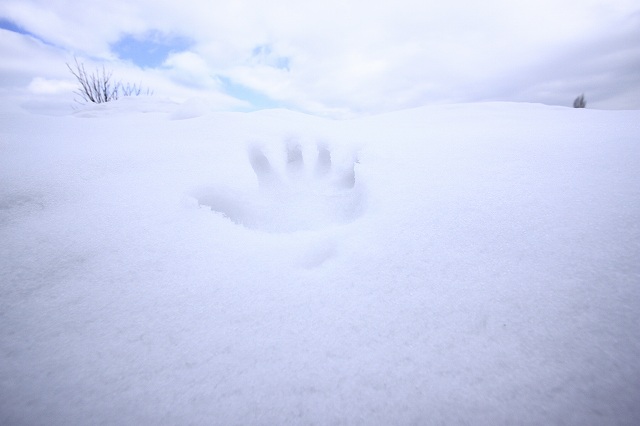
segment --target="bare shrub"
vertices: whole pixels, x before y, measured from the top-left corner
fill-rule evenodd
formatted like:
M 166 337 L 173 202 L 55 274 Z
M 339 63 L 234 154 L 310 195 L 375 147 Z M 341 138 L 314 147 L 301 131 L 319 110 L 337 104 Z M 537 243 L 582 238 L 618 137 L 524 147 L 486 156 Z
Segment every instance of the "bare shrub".
M 573 107 L 576 108 L 585 108 L 586 106 L 586 102 L 584 96 L 584 94 L 582 94 L 576 98 L 573 103 Z
M 122 96 L 138 96 L 142 94 L 150 96 L 154 93 L 148 89 L 143 90 L 141 85 L 128 83 L 124 84 L 120 81 L 113 81 L 112 75 L 112 71 L 107 72 L 103 65 L 102 69 L 98 69 L 90 73 L 87 72 L 83 63 L 79 63 L 76 57 L 74 60 L 74 66 L 66 64 L 69 70 L 74 76 L 78 82 L 80 88 L 73 92 L 79 96 L 81 100 L 75 99 L 80 103 L 103 103 L 115 100 Z

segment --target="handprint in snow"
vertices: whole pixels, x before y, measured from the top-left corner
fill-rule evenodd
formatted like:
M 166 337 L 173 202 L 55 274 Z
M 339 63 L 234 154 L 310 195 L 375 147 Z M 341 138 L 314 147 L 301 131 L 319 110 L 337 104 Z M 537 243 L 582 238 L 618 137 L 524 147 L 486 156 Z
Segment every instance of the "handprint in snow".
M 209 189 L 198 196 L 200 204 L 210 206 L 212 210 L 222 213 L 234 222 L 249 228 L 272 232 L 288 232 L 318 229 L 336 224 L 347 223 L 357 218 L 363 211 L 363 191 L 356 179 L 357 158 L 353 156 L 341 167 L 337 167 L 333 162 L 330 150 L 325 145 L 318 145 L 313 167 L 306 167 L 301 145 L 295 142 L 286 143 L 284 170 L 279 173 L 262 148 L 254 146 L 249 148 L 248 160 L 258 180 L 259 190 L 255 192 L 231 193 L 227 190 L 219 190 Z

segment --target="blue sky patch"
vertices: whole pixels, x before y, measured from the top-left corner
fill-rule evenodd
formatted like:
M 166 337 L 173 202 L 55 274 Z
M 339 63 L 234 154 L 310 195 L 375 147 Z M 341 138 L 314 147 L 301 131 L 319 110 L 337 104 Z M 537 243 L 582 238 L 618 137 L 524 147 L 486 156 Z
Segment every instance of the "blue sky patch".
M 246 101 L 252 104 L 255 109 L 259 109 L 276 108 L 281 106 L 275 101 L 262 93 L 259 92 L 240 84 L 234 82 L 228 78 L 219 76 L 219 78 L 223 85 L 223 87 L 226 93 L 238 99 Z
M 255 46 L 255 48 L 252 51 L 252 57 L 260 63 L 273 67 L 289 71 L 290 69 L 290 60 L 288 57 L 275 55 L 270 45 L 266 44 Z
M 143 35 L 134 35 L 128 34 L 124 36 L 118 41 L 112 44 L 111 48 L 121 59 L 128 60 L 143 68 L 152 68 L 159 67 L 167 58 L 170 53 L 175 52 L 185 51 L 194 43 L 186 37 L 168 36 L 156 31 L 152 31 Z
M 4 18 L 0 18 L 0 28 L 3 29 L 22 34 L 32 35 L 32 34 L 16 24 L 16 23 L 10 20 Z
M 54 46 L 54 45 L 41 37 L 27 30 L 23 27 L 17 24 L 13 21 L 5 18 L 0 18 L 0 29 L 4 29 L 10 31 L 20 34 L 27 35 L 36 39 L 50 46 Z

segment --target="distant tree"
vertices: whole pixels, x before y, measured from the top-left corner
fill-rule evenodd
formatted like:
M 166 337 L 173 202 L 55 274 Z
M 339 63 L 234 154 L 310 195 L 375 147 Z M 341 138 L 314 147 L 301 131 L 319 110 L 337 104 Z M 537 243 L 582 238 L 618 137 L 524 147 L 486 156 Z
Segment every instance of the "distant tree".
M 585 108 L 586 106 L 586 102 L 584 96 L 584 94 L 582 94 L 576 98 L 573 103 L 573 107 L 576 108 Z
M 80 103 L 103 103 L 115 100 L 122 96 L 138 96 L 142 94 L 151 95 L 152 93 L 149 89 L 143 90 L 141 85 L 127 83 L 126 85 L 120 81 L 114 82 L 112 78 L 112 72 L 107 72 L 104 67 L 91 73 L 87 73 L 84 64 L 79 62 L 75 57 L 73 67 L 68 63 L 66 64 L 69 70 L 74 76 L 78 82 L 79 88 L 75 92 L 81 99 L 81 101 L 75 100 Z

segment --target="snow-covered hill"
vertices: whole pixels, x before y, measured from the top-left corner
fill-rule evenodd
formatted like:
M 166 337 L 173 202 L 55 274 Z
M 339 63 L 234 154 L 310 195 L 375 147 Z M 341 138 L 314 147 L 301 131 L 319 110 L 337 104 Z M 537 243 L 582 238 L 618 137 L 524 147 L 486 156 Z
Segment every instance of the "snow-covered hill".
M 180 105 L 158 99 L 130 98 L 60 116 L 39 115 L 7 107 L 0 116 L 0 424 L 196 424 L 200 425 L 297 424 L 472 424 L 483 425 L 544 424 L 639 424 L 640 417 L 640 111 L 601 111 L 505 103 L 434 106 L 344 121 L 334 121 L 283 110 L 236 113 L 210 112 L 197 100 Z

